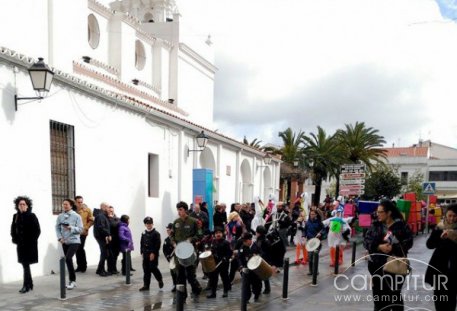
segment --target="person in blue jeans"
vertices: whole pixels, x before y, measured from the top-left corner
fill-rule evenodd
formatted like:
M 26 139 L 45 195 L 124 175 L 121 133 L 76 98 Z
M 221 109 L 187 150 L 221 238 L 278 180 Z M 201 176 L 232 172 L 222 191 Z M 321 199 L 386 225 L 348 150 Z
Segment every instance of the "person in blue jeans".
M 76 253 L 81 242 L 80 239 L 80 235 L 83 229 L 82 221 L 80 216 L 76 211 L 75 213 L 76 206 L 73 200 L 69 199 L 65 199 L 62 204 L 63 211 L 57 218 L 55 228 L 58 241 L 61 243 L 65 256 L 66 263 L 69 274 L 69 284 L 65 287 L 70 290 L 76 287 L 76 276 L 73 264 L 73 257 Z

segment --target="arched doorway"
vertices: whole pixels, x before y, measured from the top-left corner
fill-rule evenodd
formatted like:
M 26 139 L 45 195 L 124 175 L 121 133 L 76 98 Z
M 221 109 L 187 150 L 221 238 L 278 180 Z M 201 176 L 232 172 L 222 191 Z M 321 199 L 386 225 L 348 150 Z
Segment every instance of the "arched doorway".
M 251 167 L 248 160 L 244 159 L 242 162 L 240 169 L 241 173 L 241 203 L 251 202 L 252 200 L 252 178 Z
M 214 174 L 216 166 L 214 156 L 210 148 L 206 147 L 200 154 L 199 160 L 200 162 L 200 167 L 213 170 L 213 174 Z
M 219 200 L 219 188 L 218 181 L 216 178 L 216 163 L 214 155 L 211 149 L 207 147 L 200 153 L 199 162 L 201 168 L 209 169 L 212 170 L 213 174 L 213 200 Z

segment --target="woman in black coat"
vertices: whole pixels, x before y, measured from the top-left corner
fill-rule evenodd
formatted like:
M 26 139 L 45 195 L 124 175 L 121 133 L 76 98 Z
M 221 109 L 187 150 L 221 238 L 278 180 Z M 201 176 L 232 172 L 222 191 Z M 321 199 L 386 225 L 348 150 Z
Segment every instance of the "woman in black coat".
M 430 249 L 435 249 L 430 260 L 425 276 L 425 281 L 434 288 L 435 309 L 438 311 L 456 310 L 457 290 L 457 211 L 457 204 L 452 204 L 447 207 L 444 221 L 435 227 L 425 245 Z
M 12 242 L 17 245 L 18 262 L 22 264 L 23 268 L 23 287 L 18 291 L 21 293 L 25 293 L 33 289 L 33 283 L 30 268 L 30 264 L 38 263 L 38 238 L 41 232 L 39 223 L 36 215 L 32 213 L 32 200 L 25 196 L 19 196 L 14 200 L 15 208 L 17 212 L 13 217 L 11 228 L 11 232 Z
M 413 244 L 413 237 L 410 229 L 404 221 L 402 215 L 392 201 L 386 200 L 381 200 L 376 212 L 378 221 L 374 221 L 372 225 L 365 235 L 364 246 L 368 251 L 370 255 L 368 265 L 368 269 L 372 277 L 372 287 L 374 307 L 375 311 L 381 311 L 393 310 L 395 311 L 404 310 L 403 301 L 401 290 L 407 276 L 396 275 L 383 271 L 385 265 L 389 256 L 402 257 L 406 257 Z

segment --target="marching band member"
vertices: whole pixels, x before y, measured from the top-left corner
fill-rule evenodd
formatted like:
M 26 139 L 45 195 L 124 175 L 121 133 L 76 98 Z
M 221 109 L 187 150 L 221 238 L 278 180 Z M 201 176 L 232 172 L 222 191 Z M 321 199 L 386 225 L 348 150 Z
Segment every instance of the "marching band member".
M 242 236 L 243 245 L 240 248 L 238 257 L 240 268 L 239 267 L 240 272 L 243 268 L 247 268 L 247 264 L 249 260 L 252 256 L 260 254 L 260 250 L 258 248 L 257 244 L 253 242 L 253 237 L 251 233 L 245 232 Z M 247 276 L 248 280 L 248 285 L 246 288 L 247 292 L 246 294 L 248 301 L 253 293 L 254 295 L 254 302 L 258 301 L 260 295 L 262 284 L 260 279 L 254 272 L 250 271 Z
M 322 221 L 319 214 L 317 212 L 315 206 L 313 210 L 311 208 L 308 220 L 306 222 L 303 233 L 303 237 L 308 241 L 313 238 L 317 238 L 321 239 L 322 235 L 321 233 L 324 228 Z M 312 275 L 314 257 L 313 256 L 313 252 L 308 252 L 309 264 L 309 271 L 308 275 Z M 321 245 L 315 251 L 319 252 Z M 307 250 L 305 248 L 304 252 Z
M 175 249 L 171 237 L 173 233 L 172 229 L 174 224 L 170 223 L 169 223 L 166 228 L 167 234 L 168 235 L 165 239 L 163 245 L 163 253 L 168 262 L 175 259 L 173 258 Z M 176 291 L 177 278 L 176 269 L 170 269 L 170 274 L 172 278 L 173 285 L 172 292 Z
M 232 255 L 232 250 L 229 242 L 224 239 L 224 229 L 221 227 L 215 227 L 214 232 L 215 237 L 211 244 L 211 251 L 216 263 L 216 268 L 213 272 L 209 273 L 209 283 L 211 291 L 207 298 L 216 298 L 216 291 L 218 283 L 219 274 L 221 278 L 223 283 L 223 293 L 222 297 L 227 297 L 230 286 L 230 282 L 228 273 L 229 265 L 229 261 Z
M 273 263 L 271 257 L 272 250 L 270 242 L 266 239 L 266 232 L 267 232 L 264 226 L 257 226 L 256 231 L 256 243 L 258 250 L 259 248 L 260 255 L 266 262 L 272 266 L 272 270 L 275 272 L 276 268 Z M 270 283 L 269 279 L 265 279 L 267 280 L 264 280 L 264 284 L 265 288 L 263 292 L 265 294 L 269 294 L 271 290 Z
M 197 221 L 193 218 L 188 216 L 188 204 L 182 201 L 177 203 L 176 207 L 177 207 L 179 218 L 176 219 L 173 224 L 173 229 L 172 240 L 175 246 L 180 242 L 187 241 L 191 243 L 195 246 L 200 239 Z M 177 272 L 177 284 L 182 284 L 186 286 L 186 279 L 190 284 L 192 289 L 192 293 L 195 299 L 196 299 L 202 290 L 200 285 L 196 278 L 195 264 L 187 267 L 181 265 L 175 255 L 175 260 Z M 185 297 L 187 297 L 187 290 L 185 290 Z

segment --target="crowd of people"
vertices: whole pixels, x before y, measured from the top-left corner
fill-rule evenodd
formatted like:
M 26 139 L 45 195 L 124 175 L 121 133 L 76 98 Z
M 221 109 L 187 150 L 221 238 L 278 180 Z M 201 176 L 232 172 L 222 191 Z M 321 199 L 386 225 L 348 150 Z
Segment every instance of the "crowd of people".
M 192 296 L 196 300 L 203 290 L 197 277 L 199 255 L 210 251 L 210 256 L 202 257 L 203 278 L 207 280 L 206 288 L 208 300 L 216 297 L 219 278 L 222 282 L 223 297 L 227 297 L 236 274 L 249 272 L 246 276 L 248 284 L 245 295 L 257 301 L 262 293 L 267 295 L 271 291 L 269 277 L 281 271 L 287 247 L 294 246 L 296 250 L 295 264 L 309 264 L 309 276 L 313 271 L 313 257 L 311 253 L 320 251 L 321 245 L 309 252 L 305 246 L 310 239 L 328 240 L 330 255 L 330 266 L 343 263 L 343 248 L 352 232 L 351 224 L 356 217 L 344 217 L 343 208 L 339 198 L 330 203 L 327 197 L 321 206 L 305 208 L 299 199 L 292 205 L 270 200 L 266 205 L 259 199 L 249 204 L 232 204 L 229 211 L 224 203 L 216 204 L 213 215 L 209 215 L 205 202 L 189 206 L 186 202 L 178 202 L 176 206 L 178 218 L 166 226 L 167 235 L 163 241 L 160 234 L 154 227 L 153 217 L 148 216 L 143 219 L 145 229 L 141 236 L 139 249 L 142 256 L 143 284 L 139 291 L 149 291 L 151 284 L 151 274 L 155 278 L 159 289 L 165 287 L 159 265 L 159 257 L 161 250 L 169 264 L 173 285 L 172 292 L 176 291 L 177 284 L 190 284 Z M 127 254 L 134 250 L 132 235 L 129 226 L 130 219 L 128 215 L 117 217 L 112 206 L 104 202 L 92 213 L 80 195 L 74 199 L 65 199 L 62 204 L 63 211 L 57 218 L 55 227 L 57 239 L 62 246 L 69 275 L 68 289 L 76 288 L 76 272 L 84 273 L 88 267 L 84 247 L 89 230 L 93 225 L 93 233 L 100 249 L 100 257 L 96 273 L 101 277 L 135 271 L 131 266 L 127 269 Z M 412 233 L 393 201 L 381 200 L 375 213 L 376 217 L 364 236 L 364 246 L 369 254 L 368 268 L 373 280 L 372 285 L 373 295 L 388 296 L 391 300 L 375 301 L 375 310 L 403 310 L 401 291 L 405 278 L 385 277 L 392 273 L 385 269 L 389 257 L 406 257 L 413 244 Z M 438 272 L 448 276 L 450 281 L 445 291 L 441 288 L 435 288 L 436 294 L 447 295 L 449 299 L 446 305 L 436 304 L 436 310 L 455 310 L 457 263 L 457 205 L 450 205 L 447 209 L 443 221 L 434 228 L 427 242 L 427 247 L 435 249 L 430 264 L 439 270 L 427 270 L 425 281 L 431 283 Z M 34 289 L 29 265 L 38 262 L 37 242 L 41 232 L 37 217 L 32 213 L 32 200 L 25 196 L 19 196 L 14 201 L 16 210 L 11 227 L 12 240 L 17 246 L 18 261 L 23 265 L 24 281 L 20 294 Z M 251 271 L 249 263 L 254 257 L 266 263 L 271 271 Z M 122 252 L 121 273 L 117 269 L 118 257 Z M 336 248 L 340 248 L 340 257 L 336 258 Z M 76 270 L 72 259 L 76 254 Z

